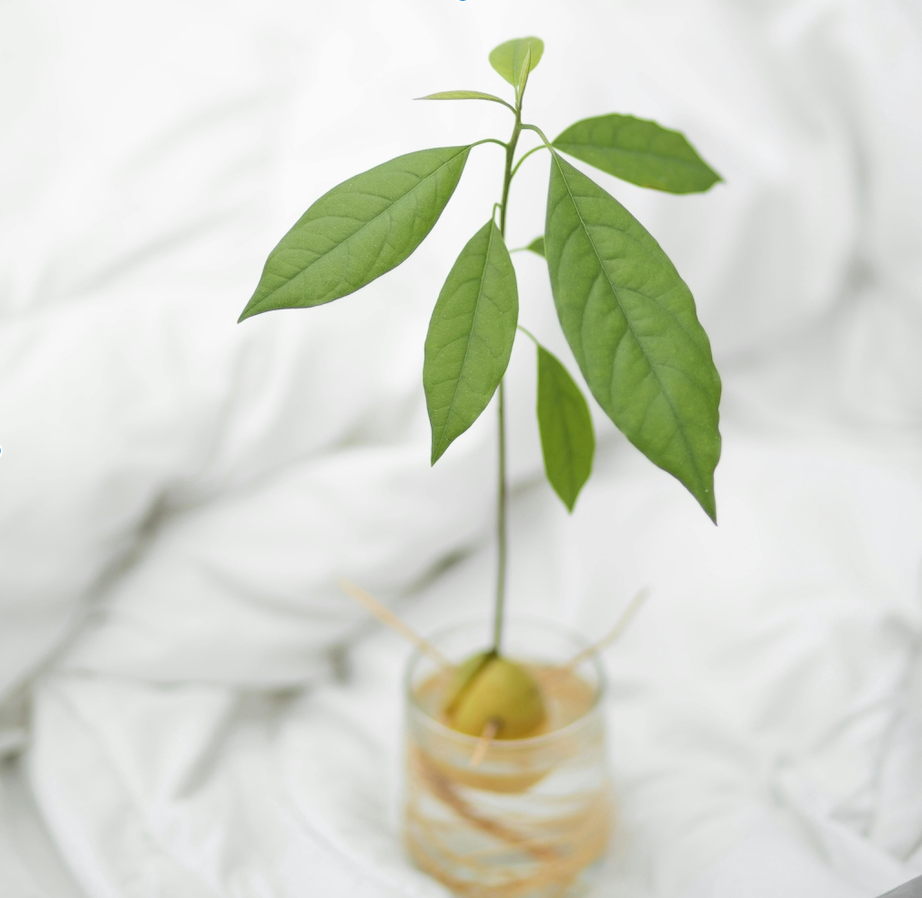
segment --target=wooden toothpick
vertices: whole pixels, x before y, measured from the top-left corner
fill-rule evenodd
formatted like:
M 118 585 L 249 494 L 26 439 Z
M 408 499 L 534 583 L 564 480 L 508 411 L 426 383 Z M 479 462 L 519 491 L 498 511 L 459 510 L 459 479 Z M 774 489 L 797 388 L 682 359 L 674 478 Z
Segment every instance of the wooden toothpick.
M 344 578 L 339 578 L 337 582 L 342 590 L 361 605 L 382 623 L 413 644 L 442 667 L 451 670 L 455 667 L 440 651 L 413 630 L 392 611 L 366 591 L 356 584 Z
M 571 671 L 585 660 L 617 640 L 625 630 L 649 594 L 649 588 L 645 586 L 639 590 L 606 636 L 577 654 L 564 666 L 564 670 Z
M 643 587 L 638 592 L 618 619 L 612 629 L 600 640 L 582 650 L 567 662 L 561 666 L 550 669 L 541 679 L 545 683 L 573 670 L 584 661 L 612 643 L 620 637 L 650 593 L 649 587 Z
M 476 769 L 483 760 L 487 752 L 492 741 L 497 734 L 500 728 L 500 721 L 492 717 L 485 726 L 480 736 L 477 744 L 468 764 L 469 768 Z

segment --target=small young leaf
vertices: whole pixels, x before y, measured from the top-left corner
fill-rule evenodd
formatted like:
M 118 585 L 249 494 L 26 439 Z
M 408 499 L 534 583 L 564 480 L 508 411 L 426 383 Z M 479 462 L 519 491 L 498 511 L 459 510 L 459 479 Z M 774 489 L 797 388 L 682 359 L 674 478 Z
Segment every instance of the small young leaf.
M 538 344 L 538 385 L 537 412 L 544 464 L 548 479 L 557 494 L 571 512 L 581 489 L 590 476 L 595 445 L 594 433 L 588 405 L 581 391 L 561 362 L 543 347 Z
M 436 462 L 453 440 L 469 428 L 488 405 L 506 370 L 514 341 L 518 314 L 518 297 L 514 268 L 499 229 L 491 219 L 464 247 L 446 279 L 432 315 L 425 344 L 423 379 L 432 433 L 432 464 Z
M 657 242 L 619 202 L 557 154 L 552 155 L 545 238 L 551 284 L 561 326 L 592 394 L 617 427 L 655 464 L 674 475 L 688 488 L 712 519 L 717 520 L 712 476 L 720 454 L 718 409 L 721 387 L 705 332 L 698 321 L 691 292 Z
M 487 93 L 477 91 L 459 90 L 439 92 L 417 98 L 420 100 L 485 100 L 495 102 L 511 108 L 509 103 L 494 95 Z
M 537 67 L 543 54 L 544 46 L 543 41 L 536 37 L 526 37 L 519 39 L 515 39 L 505 42 L 494 49 L 489 56 L 489 61 L 494 70 L 518 91 L 522 86 L 529 72 Z M 530 50 L 530 57 L 527 71 L 525 71 L 525 58 Z
M 256 290 L 239 320 L 274 309 L 313 307 L 352 293 L 403 262 L 423 241 L 439 218 L 457 186 L 470 151 L 470 145 L 423 150 L 397 157 L 337 185 L 315 202 L 270 253 Z
M 525 49 L 525 53 L 515 72 L 515 83 L 518 100 L 517 106 L 521 104 L 521 98 L 524 94 L 527 82 L 531 69 L 531 61 L 532 51 L 530 45 Z
M 542 257 L 546 257 L 545 244 L 545 240 L 544 236 L 539 236 L 524 248 L 537 254 Z
M 563 131 L 553 142 L 554 147 L 621 179 L 640 186 L 680 194 L 706 191 L 722 178 L 703 161 L 681 132 L 666 129 L 654 122 L 616 114 L 611 114 L 581 120 Z

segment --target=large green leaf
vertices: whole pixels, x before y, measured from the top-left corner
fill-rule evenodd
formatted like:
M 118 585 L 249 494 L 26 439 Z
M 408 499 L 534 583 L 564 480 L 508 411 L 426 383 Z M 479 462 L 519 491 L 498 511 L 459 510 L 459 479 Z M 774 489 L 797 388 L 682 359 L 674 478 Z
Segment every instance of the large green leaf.
M 313 307 L 352 293 L 403 262 L 430 232 L 455 190 L 469 154 L 470 146 L 426 149 L 398 157 L 339 184 L 315 202 L 270 253 L 256 290 L 239 320 L 274 309 Z
M 436 462 L 453 440 L 469 428 L 488 405 L 506 370 L 514 341 L 518 311 L 518 297 L 514 268 L 499 229 L 491 220 L 472 237 L 460 254 L 448 276 L 435 306 L 426 339 L 423 378 L 432 433 L 432 464 Z
M 494 70 L 518 91 L 522 86 L 528 75 L 539 63 L 544 51 L 544 44 L 542 40 L 536 37 L 526 37 L 508 41 L 496 47 L 489 55 L 489 61 Z M 526 56 L 529 56 L 527 71 L 525 67 Z
M 657 242 L 619 202 L 558 155 L 553 153 L 545 230 L 546 248 L 552 289 L 561 325 L 591 392 L 619 429 L 654 463 L 677 477 L 692 493 L 712 519 L 717 519 L 712 477 L 720 454 L 718 407 L 721 387 L 706 335 L 698 320 L 691 292 Z
M 611 114 L 581 120 L 563 131 L 553 142 L 554 147 L 619 178 L 640 186 L 680 194 L 706 191 L 722 178 L 703 161 L 681 132 L 666 129 L 654 122 L 616 114 Z
M 434 93 L 416 99 L 423 100 L 484 100 L 499 103 L 505 106 L 509 107 L 510 104 L 496 96 L 485 92 L 466 90 L 454 90 Z
M 538 369 L 537 414 L 545 469 L 549 482 L 568 509 L 572 511 L 579 493 L 590 475 L 595 446 L 594 432 L 588 405 L 581 391 L 561 362 L 550 352 L 538 345 Z

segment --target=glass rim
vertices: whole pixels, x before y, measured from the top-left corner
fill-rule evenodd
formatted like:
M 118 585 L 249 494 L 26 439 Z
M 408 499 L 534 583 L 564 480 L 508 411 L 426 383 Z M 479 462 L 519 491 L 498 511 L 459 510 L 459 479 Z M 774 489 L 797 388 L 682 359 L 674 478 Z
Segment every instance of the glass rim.
M 512 739 L 492 739 L 489 751 L 511 752 L 537 748 L 572 736 L 590 723 L 600 710 L 602 700 L 607 688 L 607 678 L 597 651 L 580 663 L 593 666 L 597 679 L 591 705 L 581 716 L 563 727 L 535 736 Z M 480 742 L 481 737 L 463 733 L 445 725 L 425 711 L 417 701 L 412 688 L 411 678 L 418 661 L 427 656 L 424 649 L 416 645 L 405 666 L 404 677 L 404 688 L 408 712 L 421 719 L 424 725 L 440 737 L 454 740 L 461 746 L 466 746 L 472 749 Z M 506 623 L 537 625 L 563 635 L 575 644 L 574 656 L 592 645 L 583 636 L 568 626 L 548 619 L 523 615 L 514 615 L 506 619 Z M 484 618 L 476 618 L 451 624 L 432 633 L 429 639 L 435 646 L 439 638 L 460 630 L 483 625 Z

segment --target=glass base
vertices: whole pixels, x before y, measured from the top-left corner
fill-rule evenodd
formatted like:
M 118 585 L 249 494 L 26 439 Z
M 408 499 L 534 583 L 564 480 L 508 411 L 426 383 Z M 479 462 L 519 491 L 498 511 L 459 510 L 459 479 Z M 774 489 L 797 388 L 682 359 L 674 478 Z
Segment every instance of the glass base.
M 485 751 L 478 738 L 454 731 L 438 718 L 448 679 L 432 660 L 418 655 L 411 660 L 408 672 L 407 756 L 405 832 L 408 851 L 417 865 L 460 895 L 481 898 L 556 898 L 582 893 L 587 871 L 604 852 L 611 832 L 612 808 L 603 717 L 599 703 L 605 683 L 598 660 L 591 658 L 572 671 L 561 667 L 584 647 L 579 640 L 550 625 L 510 621 L 507 655 L 526 664 L 541 686 L 548 712 L 548 723 L 542 732 L 528 738 L 491 741 Z M 483 626 L 468 626 L 445 631 L 431 641 L 451 660 L 457 663 L 484 647 Z

